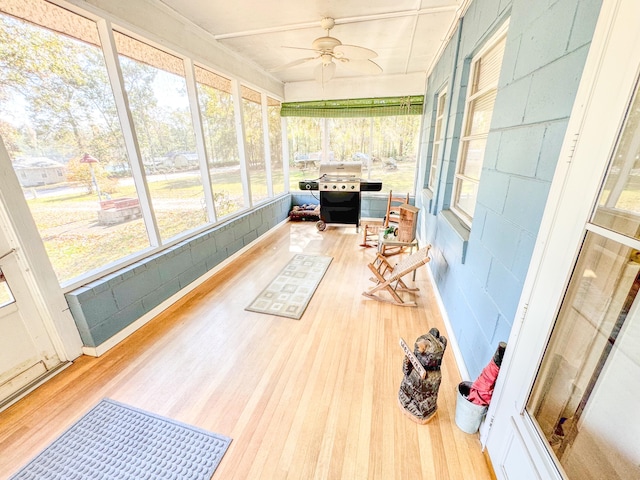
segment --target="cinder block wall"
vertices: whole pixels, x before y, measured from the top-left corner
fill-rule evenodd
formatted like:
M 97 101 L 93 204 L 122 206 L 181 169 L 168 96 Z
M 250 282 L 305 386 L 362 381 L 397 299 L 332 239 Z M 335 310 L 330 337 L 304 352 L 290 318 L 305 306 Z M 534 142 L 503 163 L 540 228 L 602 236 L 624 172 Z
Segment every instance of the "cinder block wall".
M 549 0 L 533 2 L 529 0 L 474 0 L 427 82 L 421 156 L 422 170 L 429 174 L 426 165 L 432 150 L 436 94 L 446 85 L 450 101 L 447 113 L 446 138 L 438 164 L 437 187 L 432 191 L 424 189 L 417 197 L 423 212 L 419 229 L 421 238 L 433 244 L 431 268 L 439 291 L 470 377 L 475 378 L 490 359 L 499 342 L 507 340 L 511 329 L 567 125 L 601 5 L 601 0 Z M 484 43 L 506 19 L 510 21 L 505 53 L 479 187 L 478 200 L 471 229 L 464 227 L 449 210 L 463 117 L 470 60 Z
M 96 348 L 207 272 L 287 218 L 291 205 L 291 195 L 285 195 L 196 236 L 165 250 L 66 294 L 67 301 L 85 346 Z

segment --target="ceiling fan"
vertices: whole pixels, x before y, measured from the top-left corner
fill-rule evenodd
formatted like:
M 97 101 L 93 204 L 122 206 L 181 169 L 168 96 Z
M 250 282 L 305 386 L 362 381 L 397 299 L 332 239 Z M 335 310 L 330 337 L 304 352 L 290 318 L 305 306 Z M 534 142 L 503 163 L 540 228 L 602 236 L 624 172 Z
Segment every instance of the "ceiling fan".
M 293 47 L 284 47 L 316 52 L 314 56 L 302 58 L 269 70 L 274 72 L 283 70 L 316 60 L 321 60 L 314 71 L 314 78 L 321 83 L 327 82 L 334 76 L 337 62 L 347 68 L 362 74 L 372 75 L 382 73 L 382 68 L 370 59 L 377 57 L 377 53 L 364 47 L 342 44 L 340 40 L 330 36 L 330 31 L 335 25 L 335 19 L 326 17 L 321 20 L 320 25 L 327 32 L 326 36 L 320 37 L 312 41 L 311 48 Z

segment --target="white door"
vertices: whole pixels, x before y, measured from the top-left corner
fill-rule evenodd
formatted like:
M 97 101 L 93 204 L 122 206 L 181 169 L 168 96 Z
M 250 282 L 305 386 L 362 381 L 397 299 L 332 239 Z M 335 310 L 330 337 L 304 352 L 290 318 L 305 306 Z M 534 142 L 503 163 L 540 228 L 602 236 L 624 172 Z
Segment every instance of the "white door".
M 33 298 L 23 275 L 20 264 L 19 253 L 9 247 L 2 232 L 0 232 L 0 408 L 18 394 L 61 364 L 60 359 L 36 307 L 36 303 Z
M 640 32 L 636 23 L 640 15 L 640 3 L 636 0 L 604 0 L 603 5 L 568 128 L 525 284 L 494 396 L 480 435 L 488 450 L 499 479 L 640 479 L 640 422 L 637 413 L 640 403 L 640 198 Z

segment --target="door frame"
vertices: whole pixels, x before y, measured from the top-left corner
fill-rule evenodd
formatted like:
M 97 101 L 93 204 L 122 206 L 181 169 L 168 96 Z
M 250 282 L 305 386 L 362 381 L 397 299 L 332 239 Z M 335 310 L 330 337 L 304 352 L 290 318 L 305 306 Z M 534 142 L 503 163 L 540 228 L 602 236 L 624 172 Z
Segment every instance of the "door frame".
M 481 442 L 487 448 L 499 479 L 516 478 L 562 479 L 563 476 L 540 436 L 534 423 L 525 412 L 525 407 L 586 232 L 586 226 L 598 197 L 601 185 L 640 73 L 640 31 L 637 27 L 637 20 L 640 16 L 640 3 L 635 0 L 603 0 L 602 6 L 565 136 L 525 282 L 492 401 L 480 433 Z M 519 470 L 519 477 L 513 476 Z
M 12 166 L 10 158 L 1 138 L 0 140 L 0 234 L 8 247 L 16 250 L 12 254 L 19 265 L 22 276 L 33 298 L 35 311 L 37 311 L 61 361 L 66 363 L 82 355 L 82 340 L 46 251 Z

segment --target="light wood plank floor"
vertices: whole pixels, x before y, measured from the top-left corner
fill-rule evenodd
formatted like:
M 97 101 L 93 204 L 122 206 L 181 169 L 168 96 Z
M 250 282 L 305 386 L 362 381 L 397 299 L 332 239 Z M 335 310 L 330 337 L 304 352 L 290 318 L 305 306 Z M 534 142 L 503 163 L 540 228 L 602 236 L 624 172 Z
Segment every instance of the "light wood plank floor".
M 81 357 L 63 372 L 0 414 L 0 478 L 6 478 L 40 451 L 99 400 L 106 397 L 234 438 L 215 475 L 214 479 L 466 479 L 492 479 L 476 436 L 463 433 L 454 423 L 456 390 L 460 379 L 452 351 L 446 350 L 437 414 L 427 425 L 417 425 L 405 416 L 396 401 L 402 374 L 403 354 L 397 340 L 402 336 L 409 344 L 434 326 L 447 336 L 425 268 L 418 270 L 416 283 L 421 289 L 416 308 L 399 307 L 366 299 L 360 293 L 371 285 L 366 265 L 375 255 L 375 249 L 360 248 L 361 236 L 353 227 L 329 226 L 319 233 L 312 222 L 285 224 L 101 358 Z M 295 320 L 244 311 L 245 307 L 297 252 L 320 253 L 335 258 L 301 320 Z

